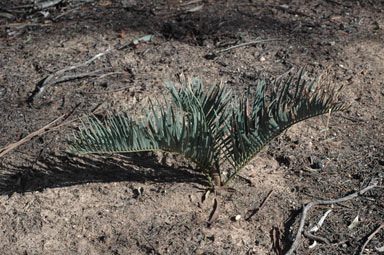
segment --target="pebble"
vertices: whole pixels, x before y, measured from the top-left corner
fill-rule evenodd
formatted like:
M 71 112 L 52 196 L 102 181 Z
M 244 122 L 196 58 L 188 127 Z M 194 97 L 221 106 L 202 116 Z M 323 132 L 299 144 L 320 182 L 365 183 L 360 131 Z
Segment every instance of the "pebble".
M 7 91 L 5 87 L 0 87 L 0 97 L 1 97 L 5 96 L 6 92 Z

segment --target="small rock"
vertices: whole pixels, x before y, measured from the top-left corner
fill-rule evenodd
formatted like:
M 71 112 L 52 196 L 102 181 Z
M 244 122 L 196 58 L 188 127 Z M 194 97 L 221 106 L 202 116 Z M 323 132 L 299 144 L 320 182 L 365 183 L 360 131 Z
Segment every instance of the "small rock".
M 144 191 L 143 187 L 138 187 L 138 188 L 133 190 L 134 196 L 136 198 L 137 198 L 142 195 L 143 195 Z
M 204 251 L 201 249 L 196 249 L 195 252 L 196 255 L 200 255 L 204 254 Z
M 0 87 L 0 98 L 5 96 L 7 91 L 5 87 Z
M 376 21 L 373 23 L 374 27 L 375 25 L 374 30 L 380 30 L 381 28 L 381 26 L 379 22 L 377 21 Z
M 322 168 L 322 164 L 321 161 L 317 161 L 315 162 L 309 166 L 313 169 L 321 169 Z

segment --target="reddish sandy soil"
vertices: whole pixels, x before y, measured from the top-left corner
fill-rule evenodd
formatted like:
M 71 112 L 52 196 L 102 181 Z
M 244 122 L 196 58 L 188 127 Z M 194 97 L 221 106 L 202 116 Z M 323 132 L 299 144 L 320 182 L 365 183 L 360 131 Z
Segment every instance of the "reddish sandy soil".
M 0 8 L 0 148 L 22 140 L 0 158 L 0 254 L 284 254 L 291 245 L 297 230 L 302 206 L 314 200 L 343 197 L 374 183 L 383 185 L 384 169 L 384 1 L 365 0 L 226 1 L 222 0 L 178 1 L 123 0 L 111 1 L 64 0 L 53 6 L 39 10 L 28 0 L 3 1 Z M 232 189 L 218 194 L 221 204 L 217 219 L 211 225 L 207 222 L 214 208 L 214 195 L 201 202 L 207 184 L 205 178 L 186 161 L 173 155 L 154 153 L 76 156 L 65 153 L 67 142 L 66 136 L 90 113 L 105 115 L 108 110 L 126 107 L 134 112 L 147 103 L 147 98 L 163 94 L 163 80 L 177 82 L 192 76 L 200 77 L 207 85 L 219 80 L 239 93 L 260 78 L 272 78 L 306 65 L 307 77 L 314 77 L 328 69 L 330 83 L 336 86 L 343 85 L 342 99 L 351 106 L 347 111 L 331 114 L 327 132 L 327 116 L 318 117 L 298 124 L 270 143 L 231 184 Z M 341 203 L 311 208 L 305 222 L 305 231 L 312 227 L 328 209 L 333 209 L 316 235 L 327 238 L 329 244 L 320 242 L 311 249 L 312 240 L 304 237 L 300 241 L 296 254 L 359 254 L 368 238 L 384 221 L 384 189 L 374 189 L 357 198 Z M 384 230 L 380 229 L 368 243 L 363 254 L 379 254 L 384 248 Z M 256 40 L 267 41 L 219 52 L 230 47 Z M 147 35 L 153 35 L 152 40 L 133 45 L 133 41 Z M 63 115 L 64 117 L 34 135 L 33 133 Z M 272 190 L 262 209 L 252 214 Z M 80 67 L 64 72 L 59 71 L 83 63 Z M 360 219 L 355 226 L 349 227 L 357 215 Z M 48 79 L 58 82 L 44 87 Z M 91 61 L 87 61 L 101 53 L 106 53 Z M 239 221 L 234 220 L 235 215 L 242 215 Z

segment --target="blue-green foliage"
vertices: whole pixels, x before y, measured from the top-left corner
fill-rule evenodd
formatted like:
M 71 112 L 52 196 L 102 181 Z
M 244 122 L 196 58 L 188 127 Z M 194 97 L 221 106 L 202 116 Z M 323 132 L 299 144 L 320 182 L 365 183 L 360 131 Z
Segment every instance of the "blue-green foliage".
M 200 80 L 195 80 L 177 87 L 170 82 L 166 86 L 170 94 L 161 108 L 159 102 L 153 103 L 145 110 L 146 118 L 141 120 L 133 120 L 128 112 L 110 114 L 103 122 L 92 115 L 71 137 L 69 141 L 69 152 L 82 154 L 95 153 L 115 153 L 145 151 L 163 151 L 180 154 L 192 161 L 207 175 L 212 186 L 211 174 L 215 173 L 220 175 L 222 165 L 226 162 L 230 163 L 233 169 L 224 184 L 228 183 L 263 147 L 289 127 L 296 123 L 321 114 L 345 109 L 345 104 L 338 102 L 338 90 L 332 89 L 328 86 L 325 87 L 316 79 L 309 84 L 302 78 L 302 71 L 296 79 L 293 75 L 283 82 L 271 81 L 258 81 L 254 94 L 249 89 L 245 96 L 239 98 L 229 89 L 221 85 L 214 85 L 206 90 Z M 267 97 L 266 91 L 272 91 Z M 269 85 L 271 90 L 266 90 Z

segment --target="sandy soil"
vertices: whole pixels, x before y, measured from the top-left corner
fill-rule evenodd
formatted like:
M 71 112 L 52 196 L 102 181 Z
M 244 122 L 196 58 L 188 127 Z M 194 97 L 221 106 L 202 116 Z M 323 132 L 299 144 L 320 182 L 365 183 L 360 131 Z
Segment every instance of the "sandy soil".
M 51 7 L 40 10 L 29 0 L 14 0 L 0 4 L 0 147 L 20 141 L 25 141 L 0 157 L 0 254 L 284 254 L 290 247 L 297 230 L 302 206 L 314 200 L 340 198 L 374 183 L 384 184 L 384 2 L 377 0 L 357 1 L 325 0 L 267 1 L 229 0 L 174 1 L 126 0 L 109 1 L 65 0 Z M 162 81 L 177 82 L 192 76 L 199 77 L 207 84 L 222 81 L 239 93 L 262 77 L 276 77 L 294 68 L 304 67 L 311 78 L 328 70 L 331 84 L 344 85 L 343 98 L 351 106 L 349 110 L 333 114 L 326 133 L 327 116 L 317 117 L 294 126 L 264 149 L 231 184 L 232 189 L 218 194 L 221 204 L 218 219 L 212 224 L 207 224 L 214 207 L 214 196 L 201 200 L 207 185 L 206 179 L 185 160 L 172 155 L 157 153 L 75 156 L 66 154 L 66 137 L 79 123 L 79 119 L 92 113 L 104 116 L 108 110 L 126 107 L 134 112 L 148 102 L 146 98 L 163 94 Z M 318 206 L 311 209 L 306 220 L 305 231 L 314 226 L 328 209 L 333 209 L 316 235 L 327 238 L 330 244 L 321 243 L 310 249 L 312 239 L 302 238 L 296 254 L 359 254 L 368 237 L 384 222 L 384 189 L 375 189 L 358 198 L 330 206 Z M 379 254 L 384 245 L 384 232 L 382 228 L 367 244 L 364 254 Z M 219 52 L 230 47 L 256 40 L 267 41 Z M 63 115 L 57 122 L 26 140 L 28 136 Z M 133 45 L 133 41 L 147 35 L 153 35 L 152 40 Z M 258 213 L 252 215 L 271 191 L 269 198 Z M 59 71 L 81 63 L 87 63 L 64 73 Z M 44 80 L 61 81 L 45 87 Z M 360 221 L 352 228 L 348 228 L 358 215 Z M 92 61 L 86 62 L 101 53 L 105 53 Z M 242 215 L 239 221 L 233 220 L 236 215 Z

